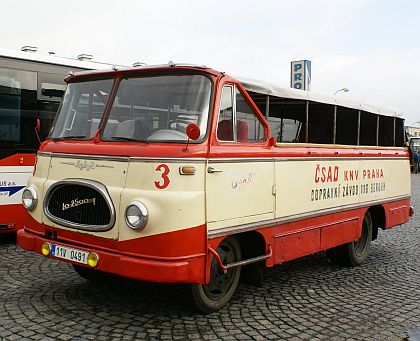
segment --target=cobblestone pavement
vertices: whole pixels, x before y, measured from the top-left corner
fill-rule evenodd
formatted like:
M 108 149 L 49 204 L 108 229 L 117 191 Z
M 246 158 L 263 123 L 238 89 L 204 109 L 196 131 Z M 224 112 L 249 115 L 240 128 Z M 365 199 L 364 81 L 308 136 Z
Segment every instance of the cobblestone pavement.
M 370 256 L 367 263 L 357 268 L 344 268 L 331 265 L 322 254 L 308 257 L 267 270 L 264 285 L 259 288 L 241 285 L 230 304 L 220 311 L 207 316 L 196 313 L 189 298 L 189 287 L 180 285 L 162 285 L 117 279 L 108 284 L 91 284 L 79 277 L 69 265 L 18 249 L 11 239 L 0 242 L 0 340 L 132 340 L 153 339 L 176 340 L 303 340 L 404 340 L 408 333 L 420 335 L 420 175 L 412 175 L 413 203 L 417 208 L 415 215 L 409 224 L 379 234 L 379 239 L 373 243 Z

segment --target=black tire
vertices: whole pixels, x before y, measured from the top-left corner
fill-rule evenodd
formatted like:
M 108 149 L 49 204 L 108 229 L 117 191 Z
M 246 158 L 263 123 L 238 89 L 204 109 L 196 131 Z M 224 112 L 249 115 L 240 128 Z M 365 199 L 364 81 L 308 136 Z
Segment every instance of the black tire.
M 103 282 L 109 279 L 111 275 L 105 272 L 88 268 L 74 264 L 73 263 L 73 267 L 79 276 L 89 281 L 94 282 Z
M 229 268 L 225 274 L 219 267 L 215 258 L 213 256 L 210 272 L 210 280 L 208 284 L 194 284 L 191 286 L 193 299 L 196 306 L 202 313 L 210 313 L 221 309 L 232 297 L 237 287 L 240 277 L 241 267 Z M 241 252 L 239 243 L 235 237 L 228 237 L 221 242 L 216 251 L 219 254 L 223 264 L 233 263 L 241 259 Z
M 355 267 L 361 265 L 367 259 L 372 239 L 372 230 L 373 232 L 372 219 L 370 213 L 366 212 L 363 220 L 362 227 L 362 233 L 359 239 L 343 245 L 327 250 L 326 254 L 329 260 L 334 263 L 337 264 Z

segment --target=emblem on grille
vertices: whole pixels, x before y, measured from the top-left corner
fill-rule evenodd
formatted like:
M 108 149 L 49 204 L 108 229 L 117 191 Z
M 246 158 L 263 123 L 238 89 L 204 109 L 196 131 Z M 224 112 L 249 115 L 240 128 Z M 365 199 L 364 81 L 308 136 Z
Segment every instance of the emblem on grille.
M 72 199 L 70 203 L 62 203 L 62 211 L 64 211 L 70 208 L 71 208 L 86 204 L 92 204 L 94 207 L 96 204 L 96 198 L 91 198 L 79 199 L 77 198 L 73 200 Z

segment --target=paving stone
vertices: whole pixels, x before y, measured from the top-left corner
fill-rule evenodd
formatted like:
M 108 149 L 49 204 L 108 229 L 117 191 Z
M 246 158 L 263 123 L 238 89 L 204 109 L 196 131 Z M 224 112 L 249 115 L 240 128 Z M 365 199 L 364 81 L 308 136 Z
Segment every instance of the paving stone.
M 322 253 L 296 260 L 266 270 L 263 286 L 259 288 L 241 284 L 230 303 L 219 312 L 207 315 L 195 312 L 191 304 L 188 287 L 181 285 L 146 283 L 117 278 L 105 283 L 90 283 L 79 277 L 70 265 L 24 251 L 15 246 L 13 239 L 0 235 L 0 340 L 41 340 L 46 341 L 67 340 L 290 340 L 404 340 L 409 333 L 420 332 L 420 180 L 419 175 L 412 175 L 412 204 L 415 208 L 415 214 L 408 224 L 385 231 L 379 231 L 379 238 L 372 243 L 368 262 L 354 269 L 332 265 Z

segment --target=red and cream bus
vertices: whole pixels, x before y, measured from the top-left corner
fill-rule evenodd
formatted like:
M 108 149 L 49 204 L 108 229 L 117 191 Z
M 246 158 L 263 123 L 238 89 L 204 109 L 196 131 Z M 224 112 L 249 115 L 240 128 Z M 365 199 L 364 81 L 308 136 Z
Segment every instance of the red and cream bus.
M 394 112 L 358 103 L 314 95 L 299 90 L 283 89 L 266 83 L 236 79 L 206 67 L 171 64 L 102 72 L 86 72 L 68 78 L 68 87 L 48 140 L 40 146 L 35 172 L 23 194 L 23 204 L 28 211 L 25 227 L 18 232 L 18 245 L 27 250 L 70 263 L 81 276 L 90 280 L 103 278 L 108 273 L 146 281 L 191 283 L 193 300 L 199 309 L 207 313 L 222 308 L 232 296 L 241 277 L 249 282 L 261 282 L 263 268 L 325 250 L 332 261 L 356 267 L 367 259 L 370 242 L 377 238 L 379 229 L 385 230 L 407 222 L 411 215 L 409 154 L 404 145 L 403 120 Z
M 66 86 L 64 78 L 68 76 L 69 72 L 76 71 L 105 68 L 109 69 L 111 65 L 82 60 L 90 57 L 86 55 L 80 55 L 78 59 L 73 59 L 39 54 L 34 47 L 27 46 L 18 51 L 0 50 L 0 234 L 12 232 L 23 227 L 25 211 L 21 204 L 21 195 L 29 177 L 32 175 L 35 156 L 40 143 L 35 130 L 37 119 L 40 119 L 39 134 L 41 138 L 45 138 L 48 133 Z

